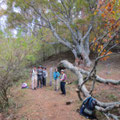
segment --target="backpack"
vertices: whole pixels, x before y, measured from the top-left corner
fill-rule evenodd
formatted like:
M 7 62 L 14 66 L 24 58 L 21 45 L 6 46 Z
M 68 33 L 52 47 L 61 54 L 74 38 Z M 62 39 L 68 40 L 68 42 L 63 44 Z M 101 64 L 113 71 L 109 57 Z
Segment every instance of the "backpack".
M 38 69 L 38 75 L 43 77 L 43 70 L 42 69 Z
M 46 71 L 43 71 L 43 78 L 46 78 Z
M 24 89 L 24 88 L 28 88 L 28 87 L 27 83 L 22 83 L 22 84 L 21 88 Z
M 95 107 L 97 104 L 97 103 L 96 99 L 92 98 L 93 97 L 89 97 L 85 99 L 82 104 L 80 108 L 80 115 L 81 115 L 89 119 L 97 119 L 95 115 Z

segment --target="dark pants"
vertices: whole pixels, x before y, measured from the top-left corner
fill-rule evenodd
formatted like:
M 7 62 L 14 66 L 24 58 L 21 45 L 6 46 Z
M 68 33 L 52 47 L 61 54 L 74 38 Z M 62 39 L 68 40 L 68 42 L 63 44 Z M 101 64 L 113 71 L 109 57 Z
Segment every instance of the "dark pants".
M 37 85 L 38 89 L 40 87 L 38 86 L 43 87 L 43 77 L 38 75 Z
M 66 82 L 60 82 L 60 86 L 62 93 L 62 94 L 66 94 L 65 86 Z
M 46 86 L 46 78 L 43 78 L 43 86 Z

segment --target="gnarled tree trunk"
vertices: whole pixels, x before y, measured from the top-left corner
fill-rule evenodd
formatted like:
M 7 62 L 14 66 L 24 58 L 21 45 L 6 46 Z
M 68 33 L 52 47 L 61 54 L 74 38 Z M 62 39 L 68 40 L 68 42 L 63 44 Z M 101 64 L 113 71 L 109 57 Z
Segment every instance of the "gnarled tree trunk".
M 85 75 L 89 75 L 89 72 L 82 70 L 81 69 L 76 67 L 72 64 L 69 62 L 65 60 L 63 60 L 63 62 L 62 60 L 58 66 L 58 68 L 60 67 L 64 68 L 63 67 L 70 70 L 71 71 L 78 77 L 78 90 L 81 86 L 81 90 L 77 93 L 79 94 L 80 92 L 81 91 L 85 97 L 87 97 L 91 96 L 90 94 L 90 90 L 89 92 L 85 85 L 82 85 L 84 81 L 83 82 L 83 77 L 82 73 L 87 74 Z M 120 116 L 115 115 L 111 113 L 110 113 L 112 109 L 119 108 L 120 106 L 120 101 L 116 102 L 112 102 L 108 103 L 109 102 L 104 103 L 106 102 L 101 102 L 97 100 L 97 106 L 95 107 L 96 109 L 97 110 L 103 113 L 107 118 L 111 118 L 115 120 L 119 120 L 120 118 Z M 111 81 L 114 85 L 115 81 L 113 80 L 106 80 L 102 78 L 97 77 L 98 81 L 100 80 L 102 81 L 99 81 L 104 83 L 106 81 L 111 83 Z M 120 84 L 120 82 L 117 83 Z M 79 96 L 81 95 L 77 95 Z
M 89 45 L 86 49 L 85 47 L 82 42 L 79 46 L 79 42 L 76 46 L 76 49 L 73 49 L 72 52 L 74 54 L 75 58 L 75 64 L 78 65 L 79 65 L 79 62 L 81 64 L 82 63 L 89 67 L 90 67 L 90 66 L 92 63 L 89 57 L 90 54 L 89 49 Z M 82 61 L 84 62 L 81 62 Z

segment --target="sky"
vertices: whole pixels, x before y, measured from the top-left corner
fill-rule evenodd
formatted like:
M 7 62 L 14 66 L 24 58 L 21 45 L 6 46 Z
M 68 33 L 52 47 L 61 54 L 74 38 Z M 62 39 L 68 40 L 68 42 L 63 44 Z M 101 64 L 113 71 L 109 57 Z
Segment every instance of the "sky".
M 0 28 L 4 33 L 4 31 L 7 26 L 7 15 L 2 15 L 4 16 L 0 16 Z M 7 10 L 7 5 L 6 0 L 0 0 L 0 10 L 3 10 L 1 9 L 6 10 Z M 20 8 L 16 7 L 15 8 L 15 4 L 13 4 L 13 11 L 19 13 L 20 13 Z M 17 32 L 17 30 L 13 29 L 10 31 L 12 32 L 14 37 L 16 36 Z
M 4 15 L 0 17 L 0 25 L 3 32 L 4 28 L 6 28 L 6 25 L 7 17 L 8 16 Z M 7 6 L 4 0 L 0 0 L 0 10 L 3 10 L 1 9 L 6 10 L 7 8 Z

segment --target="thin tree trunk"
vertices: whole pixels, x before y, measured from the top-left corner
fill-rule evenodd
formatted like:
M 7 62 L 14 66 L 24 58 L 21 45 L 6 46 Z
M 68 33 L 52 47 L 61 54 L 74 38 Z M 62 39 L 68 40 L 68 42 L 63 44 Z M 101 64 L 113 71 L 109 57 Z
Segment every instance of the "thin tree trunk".
M 84 47 L 85 50 L 88 55 L 90 54 L 89 43 L 90 33 L 85 40 Z

